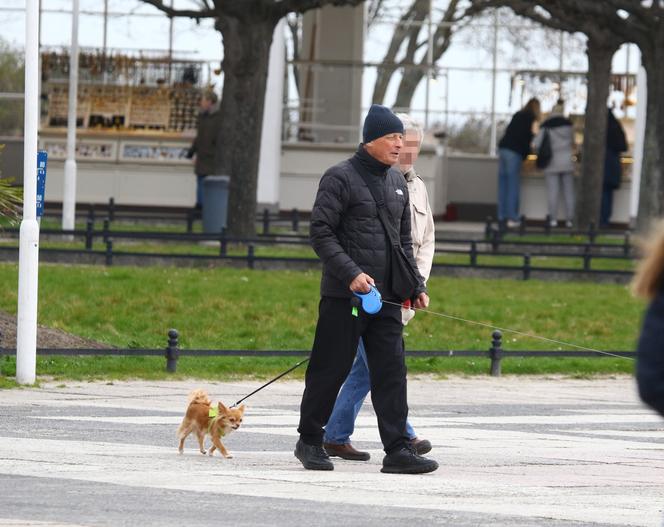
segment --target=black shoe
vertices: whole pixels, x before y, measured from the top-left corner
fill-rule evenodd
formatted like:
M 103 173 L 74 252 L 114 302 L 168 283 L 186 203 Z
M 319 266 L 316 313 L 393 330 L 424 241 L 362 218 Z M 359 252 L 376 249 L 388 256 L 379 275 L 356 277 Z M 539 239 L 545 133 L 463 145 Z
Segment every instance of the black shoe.
M 420 456 L 427 453 L 431 451 L 432 445 L 430 441 L 425 439 L 420 439 L 416 437 L 407 442 L 415 451 Z
M 305 469 L 312 470 L 333 470 L 334 466 L 322 446 L 315 446 L 306 444 L 300 439 L 297 443 L 294 453 L 295 457 L 300 460 Z
M 419 474 L 432 472 L 438 469 L 439 465 L 435 460 L 423 457 L 419 455 L 411 447 L 404 447 L 401 449 L 386 455 L 383 460 L 383 465 L 381 472 L 385 473 L 402 474 Z

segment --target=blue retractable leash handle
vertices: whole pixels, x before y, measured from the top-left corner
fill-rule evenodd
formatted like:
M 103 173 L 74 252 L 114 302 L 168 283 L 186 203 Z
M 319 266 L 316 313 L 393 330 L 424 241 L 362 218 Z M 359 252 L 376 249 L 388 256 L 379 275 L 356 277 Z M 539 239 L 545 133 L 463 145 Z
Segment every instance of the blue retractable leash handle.
M 362 309 L 369 314 L 374 314 L 378 312 L 382 307 L 382 301 L 380 293 L 374 286 L 370 286 L 370 291 L 366 293 L 362 293 L 352 292 L 360 300 Z

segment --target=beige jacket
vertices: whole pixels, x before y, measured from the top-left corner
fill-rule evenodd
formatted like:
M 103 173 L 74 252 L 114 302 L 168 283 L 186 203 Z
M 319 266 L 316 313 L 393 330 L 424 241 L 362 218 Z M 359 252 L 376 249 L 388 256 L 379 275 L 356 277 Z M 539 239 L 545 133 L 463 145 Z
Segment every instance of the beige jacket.
M 413 252 L 418 269 L 426 282 L 430 275 L 435 249 L 435 229 L 433 216 L 425 184 L 412 168 L 404 174 L 408 186 L 411 210 L 411 231 L 413 246 Z M 412 309 L 402 309 L 402 319 L 405 326 L 415 313 Z

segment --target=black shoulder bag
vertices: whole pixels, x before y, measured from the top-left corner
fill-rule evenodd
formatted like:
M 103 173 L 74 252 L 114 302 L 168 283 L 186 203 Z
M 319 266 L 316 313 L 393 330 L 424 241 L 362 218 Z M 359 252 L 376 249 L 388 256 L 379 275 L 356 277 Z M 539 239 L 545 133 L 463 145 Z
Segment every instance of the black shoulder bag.
M 539 147 L 537 152 L 536 167 L 542 169 L 546 168 L 550 163 L 553 155 L 552 151 L 551 142 L 549 134 L 549 131 L 547 127 L 543 127 L 543 133 L 542 140 Z
M 391 245 L 390 273 L 388 285 L 392 292 L 402 301 L 413 298 L 417 289 L 421 284 L 420 275 L 413 267 L 402 247 L 399 234 L 396 228 L 389 219 L 388 215 L 390 214 L 386 207 L 384 200 L 379 197 L 376 192 L 372 181 L 369 174 L 366 173 L 364 168 L 355 160 L 351 158 L 351 162 L 356 170 L 361 176 L 369 189 L 377 207 L 378 216 L 384 228 Z

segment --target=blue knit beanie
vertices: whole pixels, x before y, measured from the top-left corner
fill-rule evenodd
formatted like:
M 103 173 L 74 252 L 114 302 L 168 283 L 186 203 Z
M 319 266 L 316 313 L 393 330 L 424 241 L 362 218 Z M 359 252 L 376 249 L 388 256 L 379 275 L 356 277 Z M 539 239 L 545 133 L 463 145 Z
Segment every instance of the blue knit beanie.
M 374 103 L 370 108 L 365 119 L 363 129 L 363 143 L 366 144 L 376 139 L 392 133 L 398 133 L 403 134 L 404 130 L 403 123 L 389 108 Z

